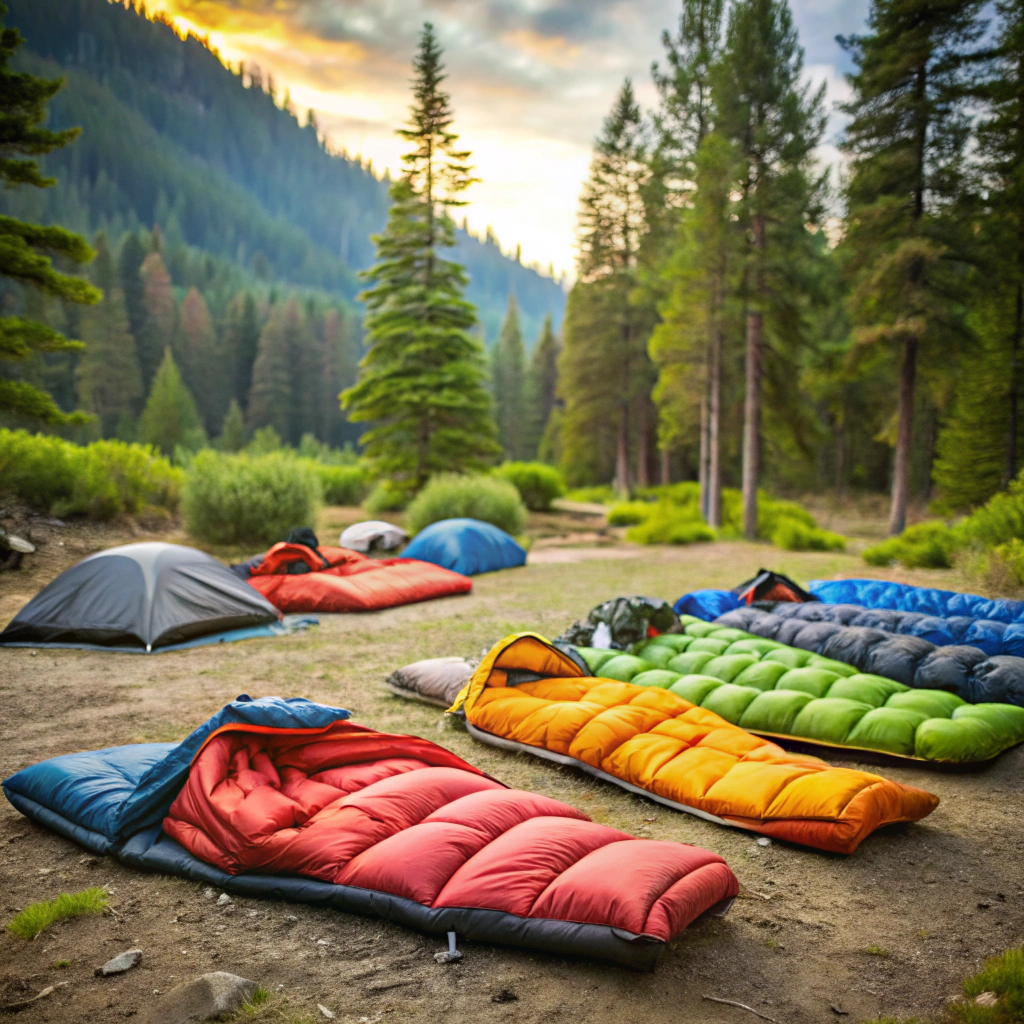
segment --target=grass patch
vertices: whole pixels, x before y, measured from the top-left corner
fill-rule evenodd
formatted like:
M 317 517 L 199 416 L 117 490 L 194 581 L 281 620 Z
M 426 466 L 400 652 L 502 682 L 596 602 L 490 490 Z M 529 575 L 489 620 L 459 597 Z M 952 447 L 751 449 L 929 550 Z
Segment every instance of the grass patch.
M 938 1016 L 925 1018 L 879 1018 L 869 1024 L 1013 1024 L 1024 1021 L 1024 948 L 1017 948 L 989 959 L 978 972 L 967 979 L 963 985 L 963 999 L 947 1004 Z
M 51 965 L 51 969 L 59 970 L 66 969 L 71 967 L 71 961 L 68 959 L 61 959 L 59 960 L 55 960 Z
M 870 955 L 881 957 L 889 957 L 891 954 L 889 950 L 883 947 L 874 944 L 870 944 L 865 948 L 865 952 Z
M 58 921 L 104 913 L 109 907 L 109 900 L 105 889 L 94 887 L 78 893 L 70 894 L 64 893 L 52 900 L 35 903 L 26 908 L 14 917 L 7 925 L 8 930 L 18 937 L 28 940 L 32 939 L 47 927 Z
M 273 995 L 266 988 L 259 986 L 240 1008 L 227 1019 L 235 1024 L 249 1024 L 249 1022 L 260 1022 L 260 1024 L 315 1024 L 319 1018 L 292 1005 L 287 997 Z

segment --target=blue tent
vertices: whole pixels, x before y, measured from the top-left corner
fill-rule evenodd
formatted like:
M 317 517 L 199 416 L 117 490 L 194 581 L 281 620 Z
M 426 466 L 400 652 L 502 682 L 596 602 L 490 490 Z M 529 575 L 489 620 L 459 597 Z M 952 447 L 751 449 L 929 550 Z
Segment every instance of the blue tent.
M 520 566 L 526 563 L 527 553 L 511 536 L 492 524 L 469 518 L 456 518 L 436 522 L 422 530 L 406 548 L 401 557 L 429 562 L 467 576 Z

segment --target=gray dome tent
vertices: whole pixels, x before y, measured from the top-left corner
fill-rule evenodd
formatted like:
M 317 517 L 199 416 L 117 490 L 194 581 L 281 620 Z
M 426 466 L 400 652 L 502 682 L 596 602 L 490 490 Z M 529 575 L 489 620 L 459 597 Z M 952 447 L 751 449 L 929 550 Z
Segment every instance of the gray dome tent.
M 89 556 L 54 579 L 26 605 L 0 635 L 0 646 L 98 647 L 139 652 L 156 650 L 187 643 L 226 639 L 225 633 L 256 628 L 258 632 L 271 632 L 281 615 L 263 596 L 211 556 L 190 547 L 154 542 L 120 546 Z

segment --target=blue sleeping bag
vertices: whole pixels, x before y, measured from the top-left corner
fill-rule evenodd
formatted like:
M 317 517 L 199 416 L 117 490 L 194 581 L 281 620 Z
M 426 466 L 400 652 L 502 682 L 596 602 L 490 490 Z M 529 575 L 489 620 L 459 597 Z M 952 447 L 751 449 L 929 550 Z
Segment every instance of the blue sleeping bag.
M 836 604 L 856 604 L 869 608 L 916 612 L 944 618 L 963 616 L 1009 624 L 1024 623 L 1024 602 L 1006 599 L 989 599 L 981 596 L 870 579 L 832 580 L 831 581 L 813 580 L 809 585 L 810 590 L 820 601 Z
M 527 553 L 510 535 L 492 524 L 469 518 L 456 518 L 436 522 L 422 530 L 402 553 L 402 557 L 428 562 L 467 576 L 475 575 L 520 566 L 526 563 Z

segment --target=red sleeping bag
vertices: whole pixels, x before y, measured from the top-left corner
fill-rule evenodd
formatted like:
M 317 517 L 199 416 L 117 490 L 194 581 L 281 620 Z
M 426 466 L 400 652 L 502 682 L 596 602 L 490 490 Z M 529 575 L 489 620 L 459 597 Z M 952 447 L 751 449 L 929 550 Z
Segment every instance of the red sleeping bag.
M 637 838 L 589 820 L 582 812 L 545 796 L 509 789 L 443 748 L 417 737 L 381 733 L 346 722 L 321 730 L 283 730 L 233 724 L 211 736 L 192 763 L 189 776 L 163 824 L 164 831 L 200 859 L 235 875 L 245 872 L 306 876 L 366 897 L 371 911 L 433 931 L 455 930 L 466 937 L 602 957 L 649 968 L 661 947 L 705 911 L 731 900 L 738 893 L 738 881 L 720 856 L 690 845 Z
M 331 613 L 375 610 L 469 592 L 473 585 L 469 578 L 430 563 L 400 558 L 376 560 L 345 548 L 322 547 L 315 550 L 300 544 L 279 543 L 273 546 L 259 564 L 251 566 L 248 582 L 284 613 L 316 612 Z

